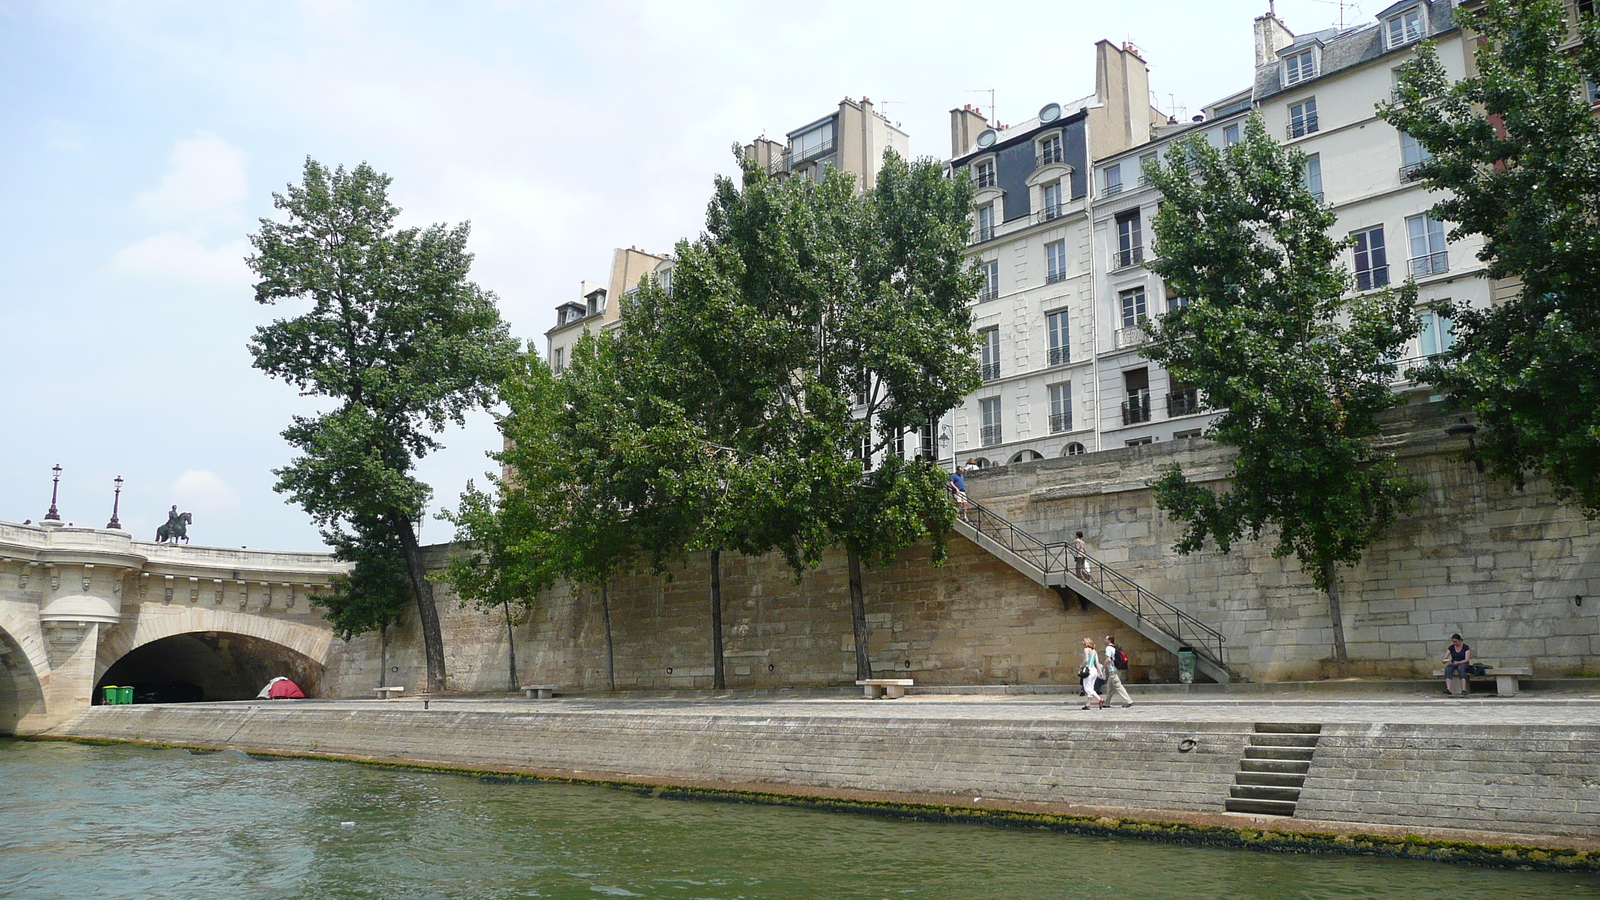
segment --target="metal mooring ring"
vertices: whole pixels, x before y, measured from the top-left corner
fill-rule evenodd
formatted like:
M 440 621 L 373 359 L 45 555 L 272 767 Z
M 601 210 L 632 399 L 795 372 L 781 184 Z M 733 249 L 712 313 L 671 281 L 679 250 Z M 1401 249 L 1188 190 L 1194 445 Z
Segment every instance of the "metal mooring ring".
M 1194 749 L 1197 744 L 1197 741 L 1193 739 L 1184 739 L 1180 741 L 1178 746 L 1179 752 L 1186 753 Z

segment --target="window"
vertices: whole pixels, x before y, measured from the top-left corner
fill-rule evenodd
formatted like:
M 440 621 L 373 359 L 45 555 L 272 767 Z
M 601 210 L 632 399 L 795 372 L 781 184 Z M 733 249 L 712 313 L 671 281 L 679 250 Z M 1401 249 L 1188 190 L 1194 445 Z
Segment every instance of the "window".
M 1431 311 L 1421 315 L 1422 328 L 1420 335 L 1420 345 L 1422 356 L 1430 358 L 1450 350 L 1455 344 L 1451 318 Z
M 1118 239 L 1118 248 L 1114 263 L 1114 268 L 1123 268 L 1142 263 L 1142 226 L 1139 210 L 1135 209 L 1116 215 Z
M 1173 418 L 1195 414 L 1200 410 L 1198 395 L 1198 389 L 1192 386 L 1174 383 L 1169 391 L 1167 399 L 1167 413 L 1169 418 Z
M 790 165 L 831 152 L 834 145 L 834 122 L 829 120 L 814 128 L 792 138 L 790 144 L 789 157 Z
M 1062 187 L 1059 181 L 1043 186 L 1042 198 L 1041 221 L 1049 221 L 1062 216 Z
M 1064 364 L 1070 361 L 1070 353 L 1068 323 L 1068 313 L 1064 311 L 1047 314 L 1048 354 L 1048 365 L 1052 366 Z
M 1404 132 L 1400 132 L 1400 140 L 1402 155 L 1402 165 L 1400 169 L 1400 177 L 1402 182 L 1408 182 L 1414 180 L 1417 176 L 1417 171 L 1420 165 L 1431 157 L 1431 153 L 1424 147 L 1418 143 L 1414 137 Z
M 1354 254 L 1356 285 L 1358 290 L 1365 291 L 1385 286 L 1389 284 L 1383 228 L 1381 225 L 1370 229 L 1354 233 Z
M 1407 218 L 1406 222 L 1410 253 L 1410 272 L 1413 278 L 1448 272 L 1445 232 L 1442 222 L 1425 214 Z
M 1122 408 L 1124 425 L 1136 424 L 1151 421 L 1148 371 L 1147 367 L 1123 372 L 1126 398 Z
M 1153 437 L 1148 436 L 1146 437 L 1131 439 L 1125 441 L 1125 446 L 1130 447 L 1140 446 L 1152 444 L 1155 441 Z
M 1061 456 L 1066 457 L 1082 455 L 1086 452 L 1083 444 L 1076 442 L 1071 442 L 1064 447 Z
M 981 416 L 982 420 L 981 445 L 986 447 L 1001 444 L 1002 436 L 1000 417 L 1001 413 L 1001 402 L 999 398 L 980 400 Z
M 1391 49 L 1420 40 L 1422 35 L 1421 11 L 1419 7 L 1413 7 L 1387 19 L 1385 25 L 1387 46 Z
M 1292 85 L 1313 78 L 1316 74 L 1315 58 L 1313 49 L 1308 49 L 1302 52 L 1286 57 L 1285 62 L 1286 75 L 1285 84 Z
M 1176 290 L 1169 284 L 1165 286 L 1165 290 L 1167 301 L 1167 311 L 1172 312 L 1189 305 L 1190 299 L 1186 297 L 1179 296 Z
M 976 179 L 978 187 L 994 187 L 997 183 L 997 178 L 994 160 L 984 160 L 976 164 Z
M 978 208 L 976 213 L 977 219 L 977 224 L 974 236 L 974 242 L 981 242 L 991 240 L 995 235 L 995 212 L 993 204 Z
M 1071 383 L 1066 383 L 1049 385 L 1050 411 L 1050 433 L 1060 433 L 1072 430 Z
M 1103 194 L 1107 197 L 1121 192 L 1123 185 L 1120 164 L 1107 167 L 1104 171 L 1104 189 Z
M 1143 286 L 1120 292 L 1122 327 L 1127 328 L 1136 327 L 1141 319 L 1147 315 L 1146 298 L 1146 292 Z
M 980 332 L 981 352 L 981 379 L 986 382 L 996 379 L 1000 376 L 1000 342 L 998 328 L 989 328 Z
M 919 442 L 919 457 L 931 461 L 936 459 L 935 428 L 934 423 L 930 421 L 918 426 Z
M 1057 283 L 1063 281 L 1067 278 L 1067 268 L 1065 244 L 1064 239 L 1045 244 L 1046 270 L 1046 283 Z
M 1600 106 L 1600 82 L 1593 79 L 1586 79 L 1586 97 L 1591 106 Z
M 1576 10 L 1581 15 L 1594 15 L 1596 7 L 1595 0 L 1576 0 Z
M 1039 165 L 1057 164 L 1063 162 L 1063 149 L 1060 135 L 1051 135 L 1040 141 L 1038 146 L 1039 150 L 1037 161 Z
M 984 282 L 980 289 L 978 300 L 984 302 L 996 299 L 998 295 L 998 260 L 990 260 L 980 263 L 979 270 Z
M 1322 175 L 1319 155 L 1312 154 L 1306 158 L 1302 171 L 1302 184 L 1320 203 L 1323 199 Z
M 564 370 L 564 348 L 554 348 L 552 351 L 552 357 L 551 366 L 553 374 L 558 375 L 562 374 Z
M 1172 440 L 1182 440 L 1194 438 L 1200 438 L 1202 435 L 1202 429 L 1191 429 L 1193 430 L 1177 431 L 1172 436 Z
M 1144 173 L 1145 167 L 1149 164 L 1154 163 L 1157 159 L 1157 154 L 1153 152 L 1141 155 L 1139 159 L 1140 173 L 1138 180 L 1139 186 L 1144 186 L 1150 184 L 1148 176 Z
M 662 292 L 670 296 L 672 291 L 672 277 L 673 273 L 671 269 L 667 269 L 659 272 L 658 279 Z
M 1287 136 L 1292 139 L 1316 132 L 1319 128 L 1315 98 L 1308 98 L 1302 102 L 1290 105 L 1289 110 L 1289 121 L 1287 131 Z
M 1240 126 L 1237 122 L 1226 126 L 1223 131 L 1224 146 L 1230 146 L 1239 143 L 1241 139 Z

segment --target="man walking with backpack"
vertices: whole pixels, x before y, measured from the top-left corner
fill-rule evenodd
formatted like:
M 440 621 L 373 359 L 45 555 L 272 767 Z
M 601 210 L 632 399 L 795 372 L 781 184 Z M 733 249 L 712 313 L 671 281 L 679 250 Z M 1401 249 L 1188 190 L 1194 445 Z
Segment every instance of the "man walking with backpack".
M 1130 697 L 1123 684 L 1120 673 L 1128 668 L 1129 660 L 1124 650 L 1115 644 L 1114 636 L 1108 634 L 1105 639 L 1106 645 L 1105 651 L 1107 687 L 1103 704 L 1120 702 L 1121 708 L 1128 708 L 1133 705 Z

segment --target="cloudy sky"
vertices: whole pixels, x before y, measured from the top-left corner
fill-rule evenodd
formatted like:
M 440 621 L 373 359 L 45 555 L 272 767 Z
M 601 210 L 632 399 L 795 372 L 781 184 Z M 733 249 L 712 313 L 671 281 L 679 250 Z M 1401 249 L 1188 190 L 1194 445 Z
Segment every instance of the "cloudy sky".
M 147 540 L 172 504 L 193 512 L 195 544 L 320 550 L 322 542 L 304 514 L 273 491 L 273 469 L 289 459 L 279 431 L 314 403 L 251 368 L 246 343 L 257 325 L 300 309 L 254 304 L 246 238 L 310 155 L 329 165 L 367 162 L 390 175 L 404 225 L 472 221 L 475 280 L 495 293 L 518 338 L 537 338 L 553 324 L 553 307 L 577 296 L 580 279 L 607 279 L 612 248 L 630 245 L 661 253 L 698 229 L 713 175 L 733 170 L 729 146 L 764 133 L 777 137 L 865 94 L 910 133 L 913 155 L 949 156 L 948 110 L 966 103 L 995 108 L 1002 122 L 1027 120 L 1043 105 L 1092 93 L 1094 41 L 1134 42 L 1150 63 L 1156 103 L 1183 116 L 1250 83 L 1253 22 L 1268 0 L 1001 0 L 985 4 L 872 0 L 815 3 L 456 0 L 452 2 L 100 2 L 0 0 L 0 521 L 38 520 L 49 507 L 52 465 L 61 464 L 60 514 L 80 526 L 104 527 L 111 513 L 113 477 L 123 475 L 122 525 Z M 489 416 L 441 435 L 447 447 L 421 465 L 438 505 L 454 505 L 467 479 L 481 476 L 497 438 Z M 1337 23 L 1341 5 L 1321 0 L 1277 0 L 1277 11 L 1297 33 Z M 429 518 L 423 540 L 447 541 L 449 525 Z M 1356 4 L 1344 3 L 1347 23 L 1364 20 Z

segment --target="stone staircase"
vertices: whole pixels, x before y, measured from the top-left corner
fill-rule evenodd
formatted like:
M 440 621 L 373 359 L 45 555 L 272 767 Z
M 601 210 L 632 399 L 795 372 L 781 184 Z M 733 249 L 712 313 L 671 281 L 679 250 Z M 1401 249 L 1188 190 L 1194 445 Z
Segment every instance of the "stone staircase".
M 1293 816 L 1307 774 L 1320 736 L 1321 726 L 1317 724 L 1289 723 L 1257 723 L 1225 805 L 1226 811 L 1262 815 Z
M 1223 685 L 1236 677 L 1226 664 L 1224 636 L 1093 557 L 1088 557 L 1091 571 L 1081 579 L 1076 573 L 1075 559 L 1067 543 L 1047 543 L 1020 529 L 990 509 L 969 499 L 966 519 L 955 521 L 956 531 L 1040 585 L 1075 596 L 1106 611 L 1150 641 L 1175 654 L 1182 648 L 1195 652 L 1197 673 Z

